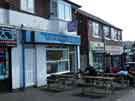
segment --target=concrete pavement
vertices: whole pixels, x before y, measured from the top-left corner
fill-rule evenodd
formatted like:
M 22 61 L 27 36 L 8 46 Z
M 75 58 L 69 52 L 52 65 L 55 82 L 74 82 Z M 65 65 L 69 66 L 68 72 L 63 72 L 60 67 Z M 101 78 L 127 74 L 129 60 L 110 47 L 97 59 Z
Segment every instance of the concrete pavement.
M 129 88 L 131 89 L 119 90 L 115 91 L 111 96 L 102 96 L 104 97 L 100 96 L 100 97 L 98 96 L 96 97 L 92 95 L 93 96 L 85 96 L 79 95 L 80 90 L 78 89 L 70 90 L 62 92 L 49 92 L 43 89 L 39 88 L 29 88 L 24 91 L 19 91 L 11 93 L 1 93 L 0 96 L 0 101 L 135 101 L 135 89 Z

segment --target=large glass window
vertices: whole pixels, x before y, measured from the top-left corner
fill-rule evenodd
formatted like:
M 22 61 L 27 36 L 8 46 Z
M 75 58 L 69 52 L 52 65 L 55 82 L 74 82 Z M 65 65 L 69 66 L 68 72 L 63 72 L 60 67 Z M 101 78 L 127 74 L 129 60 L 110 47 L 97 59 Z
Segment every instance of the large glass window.
M 58 4 L 58 18 L 63 20 L 70 21 L 71 21 L 72 17 L 71 12 L 72 14 L 71 9 L 71 8 L 70 4 L 65 3 L 67 2 L 59 1 Z
M 99 23 L 96 22 L 92 22 L 92 27 L 93 37 L 100 37 L 99 28 Z
M 21 9 L 28 12 L 33 13 L 34 13 L 34 1 L 36 0 L 21 0 Z
M 52 48 L 48 48 L 46 52 L 47 58 L 47 72 L 48 74 L 53 73 L 63 72 L 66 71 L 70 71 L 69 64 L 69 54 L 68 49 L 64 49 L 54 48 L 56 49 Z
M 108 26 L 103 26 L 103 30 L 105 37 L 105 38 L 110 39 L 110 30 Z

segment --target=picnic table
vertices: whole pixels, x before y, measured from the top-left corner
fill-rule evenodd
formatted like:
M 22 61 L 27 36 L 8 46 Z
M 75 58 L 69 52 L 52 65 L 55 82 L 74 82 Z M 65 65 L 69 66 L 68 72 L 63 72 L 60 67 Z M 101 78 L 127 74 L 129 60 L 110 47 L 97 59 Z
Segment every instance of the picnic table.
M 110 77 L 115 77 L 115 80 L 114 81 L 121 84 L 122 85 L 120 86 L 125 88 L 125 86 L 128 87 L 129 85 L 129 81 L 127 76 L 122 75 L 118 75 L 115 73 L 104 73 L 103 76 Z
M 50 86 L 55 84 L 54 83 L 58 86 L 54 86 L 59 89 L 59 88 L 62 89 L 60 88 L 64 89 L 68 87 L 70 86 L 68 85 L 72 85 L 73 86 L 75 82 L 75 77 L 77 77 L 73 74 L 61 74 L 57 75 L 53 75 L 54 77 L 55 78 L 47 79 L 48 85 L 47 83 L 48 87 L 47 85 L 48 88 L 53 88 Z
M 104 89 L 105 91 L 105 93 L 107 93 L 111 94 L 114 88 L 113 83 L 115 79 L 115 77 L 111 77 L 97 76 L 81 76 L 80 79 L 84 81 L 81 85 L 80 83 L 81 91 L 81 93 L 85 94 L 83 93 L 85 93 L 85 89 L 87 88 L 96 87 L 94 88 Z

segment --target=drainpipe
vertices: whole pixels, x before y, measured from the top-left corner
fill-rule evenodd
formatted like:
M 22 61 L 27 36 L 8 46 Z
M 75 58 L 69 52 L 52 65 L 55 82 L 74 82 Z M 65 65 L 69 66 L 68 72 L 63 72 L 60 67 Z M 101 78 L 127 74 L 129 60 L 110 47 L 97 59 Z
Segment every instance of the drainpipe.
M 78 44 L 77 49 L 77 54 L 78 66 L 78 70 L 80 70 L 80 46 Z
M 22 48 L 22 75 L 20 76 L 22 76 L 21 89 L 22 90 L 26 89 L 25 88 L 25 56 L 24 43 L 24 36 L 22 31 L 23 25 L 22 23 L 20 30 L 21 34 L 21 38 Z

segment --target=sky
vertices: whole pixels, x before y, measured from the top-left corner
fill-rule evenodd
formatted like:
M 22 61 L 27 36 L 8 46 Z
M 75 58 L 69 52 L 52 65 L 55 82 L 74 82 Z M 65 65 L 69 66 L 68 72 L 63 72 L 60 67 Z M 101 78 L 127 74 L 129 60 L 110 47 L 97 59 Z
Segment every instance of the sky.
M 119 28 L 123 29 L 123 40 L 126 41 L 135 41 L 135 0 L 69 0 L 72 1 L 80 5 L 81 5 L 83 10 L 88 12 L 98 17 L 99 17 L 108 22 Z

